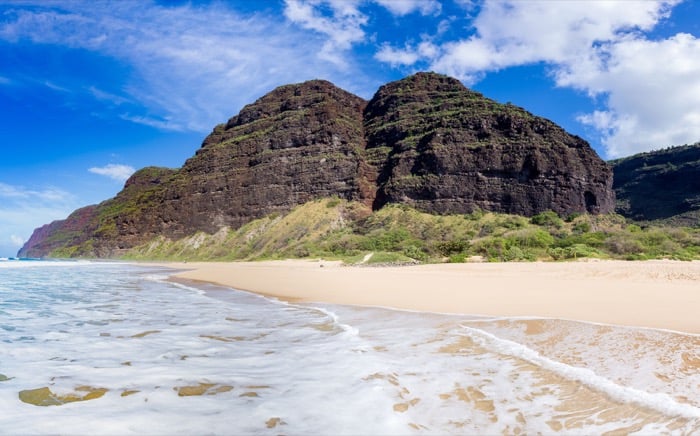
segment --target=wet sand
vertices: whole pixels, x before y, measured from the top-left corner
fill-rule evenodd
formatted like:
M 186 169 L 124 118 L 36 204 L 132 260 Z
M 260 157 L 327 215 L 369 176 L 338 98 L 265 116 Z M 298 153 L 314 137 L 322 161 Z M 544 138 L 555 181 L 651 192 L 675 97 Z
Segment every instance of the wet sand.
M 454 313 L 500 317 L 528 317 L 565 319 L 607 324 L 661 329 L 700 334 L 700 317 L 696 314 L 700 304 L 700 262 L 658 261 L 601 261 L 550 263 L 488 263 L 440 264 L 397 267 L 346 267 L 338 262 L 287 260 L 283 261 L 249 262 L 162 263 L 157 265 L 186 270 L 175 275 L 182 279 L 204 281 L 293 301 L 316 302 L 385 307 L 443 313 Z

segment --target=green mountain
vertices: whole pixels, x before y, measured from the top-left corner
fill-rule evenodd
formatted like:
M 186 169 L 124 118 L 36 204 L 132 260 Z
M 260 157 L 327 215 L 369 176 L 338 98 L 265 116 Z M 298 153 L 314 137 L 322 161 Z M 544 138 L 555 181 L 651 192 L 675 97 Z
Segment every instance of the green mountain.
M 669 148 L 662 150 L 639 154 L 610 162 L 614 172 L 614 188 L 617 199 L 616 212 L 635 221 L 655 221 L 672 225 L 695 226 L 700 225 L 700 143 L 696 144 Z
M 217 125 L 192 157 L 179 169 L 146 168 L 133 175 L 116 197 L 72 213 L 67 219 L 38 228 L 18 254 L 33 257 L 117 257 L 160 237 L 174 242 L 201 232 L 212 236 L 225 229 L 237 230 L 257 219 L 282 214 L 314 200 L 333 197 L 359 203 L 376 212 L 398 203 L 431 214 L 466 214 L 481 210 L 528 216 L 551 210 L 564 217 L 578 212 L 595 214 L 613 212 L 612 171 L 585 141 L 564 131 L 561 127 L 511 104 L 500 104 L 464 87 L 457 79 L 432 73 L 420 73 L 382 86 L 368 102 L 325 81 L 317 80 L 279 87 L 244 108 L 224 124 Z

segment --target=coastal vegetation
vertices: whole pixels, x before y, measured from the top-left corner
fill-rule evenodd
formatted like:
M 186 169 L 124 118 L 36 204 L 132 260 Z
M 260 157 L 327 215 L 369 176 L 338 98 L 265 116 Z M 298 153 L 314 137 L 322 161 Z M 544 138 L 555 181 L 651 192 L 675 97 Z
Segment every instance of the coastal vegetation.
M 631 260 L 664 259 L 689 260 L 700 259 L 700 227 L 668 227 L 661 225 L 634 224 L 617 214 L 594 215 L 576 214 L 562 217 L 551 211 L 541 213 L 530 218 L 478 210 L 469 214 L 436 215 L 418 211 L 406 205 L 390 205 L 374 212 L 362 204 L 335 198 L 328 198 L 309 202 L 295 208 L 287 214 L 274 214 L 255 220 L 236 230 L 224 228 L 212 235 L 202 232 L 177 240 L 171 240 L 162 236 L 131 249 L 123 258 L 133 260 L 252 260 L 298 258 L 318 258 L 342 260 L 350 264 L 360 264 L 489 261 L 557 261 L 583 259 L 622 259 Z

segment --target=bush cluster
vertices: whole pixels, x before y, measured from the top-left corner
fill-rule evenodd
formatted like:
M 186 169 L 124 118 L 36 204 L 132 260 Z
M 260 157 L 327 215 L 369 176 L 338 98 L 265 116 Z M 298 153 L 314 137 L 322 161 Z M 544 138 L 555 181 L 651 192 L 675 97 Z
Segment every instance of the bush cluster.
M 586 258 L 619 259 L 645 259 L 662 258 L 688 260 L 700 258 L 700 228 L 662 227 L 627 222 L 623 217 L 614 214 L 597 216 L 577 214 L 562 218 L 550 210 L 528 218 L 478 210 L 466 215 L 436 215 L 420 212 L 405 205 L 389 205 L 374 213 L 360 205 L 336 198 L 308 203 L 285 215 L 263 218 L 225 235 L 199 235 L 198 244 L 193 244 L 190 237 L 177 242 L 162 238 L 130 252 L 129 258 L 142 258 L 224 260 L 300 257 L 339 259 L 352 263 L 360 262 L 371 251 L 373 262 L 464 262 L 475 256 L 491 261 L 556 261 Z

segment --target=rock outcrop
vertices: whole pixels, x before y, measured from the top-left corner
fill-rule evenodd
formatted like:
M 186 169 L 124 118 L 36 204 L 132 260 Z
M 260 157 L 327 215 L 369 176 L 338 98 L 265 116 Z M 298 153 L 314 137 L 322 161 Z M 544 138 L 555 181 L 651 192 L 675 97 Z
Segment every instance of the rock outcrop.
M 466 88 L 456 79 L 432 74 L 420 73 L 405 79 L 382 86 L 366 108 L 366 126 L 369 148 L 383 148 L 385 154 L 378 181 L 377 208 L 386 203 L 405 203 L 425 211 L 443 213 L 463 213 L 479 209 L 530 216 L 550 209 L 564 216 L 576 212 L 598 213 L 611 211 L 614 206 L 611 171 L 583 139 L 569 134 L 553 123 L 509 104 L 500 104 Z
M 363 153 L 365 142 L 362 129 L 362 114 L 366 101 L 325 81 L 316 80 L 300 84 L 280 87 L 248 106 L 225 124 L 217 126 L 205 140 L 195 156 L 185 163 L 178 177 L 167 190 L 163 205 L 168 212 L 168 218 L 180 225 L 176 232 L 167 232 L 176 236 L 191 233 L 191 228 L 213 232 L 224 226 L 236 228 L 252 220 L 272 213 L 286 211 L 297 205 L 318 198 L 337 196 L 345 199 L 371 201 L 374 192 L 368 187 L 372 184 L 362 177 Z
M 673 224 L 692 226 L 700 224 L 700 143 L 671 148 L 636 155 L 611 162 L 614 173 L 614 188 L 617 198 L 617 213 L 638 221 L 666 221 Z
M 115 198 L 75 212 L 68 219 L 39 228 L 19 253 L 23 256 L 84 256 L 111 257 L 161 235 L 175 240 L 200 231 L 213 233 L 223 227 L 237 228 L 254 219 L 287 210 L 314 199 L 335 196 L 379 208 L 388 203 L 405 203 L 425 211 L 437 213 L 464 213 L 481 209 L 529 216 L 549 209 L 563 215 L 575 212 L 603 213 L 613 211 L 612 172 L 583 139 L 568 134 L 556 125 L 512 105 L 502 105 L 468 89 L 455 79 L 432 73 L 421 73 L 381 87 L 370 103 L 325 81 L 317 80 L 277 88 L 214 129 L 196 153 L 179 169 L 146 168 L 133 175 Z

